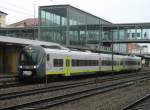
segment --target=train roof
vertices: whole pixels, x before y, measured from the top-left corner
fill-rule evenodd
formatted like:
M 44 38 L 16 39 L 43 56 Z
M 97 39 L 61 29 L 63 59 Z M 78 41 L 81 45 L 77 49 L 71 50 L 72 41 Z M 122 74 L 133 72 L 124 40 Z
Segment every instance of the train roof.
M 68 54 L 66 53 L 70 54 L 81 55 L 86 55 L 84 54 L 89 55 L 99 55 L 99 53 L 94 53 L 87 51 L 89 52 L 78 51 L 74 51 L 67 49 L 55 49 L 45 48 L 46 53 L 50 53 L 48 52 L 53 53 L 58 53 L 65 54 L 63 53 Z
M 43 41 L 35 40 L 28 39 L 18 38 L 7 36 L 8 37 L 4 36 L 1 36 L 0 34 L 0 43 L 12 44 L 19 45 L 24 45 L 22 46 L 29 45 L 37 45 L 45 47 L 54 47 L 54 46 L 58 47 L 62 49 L 68 49 L 64 47 L 59 44 L 51 42 L 47 42 Z
M 57 49 L 45 48 L 46 53 L 52 52 L 53 53 L 59 53 L 64 54 L 64 53 L 68 54 L 66 53 L 71 54 L 82 55 L 86 55 L 84 54 L 92 56 L 95 55 L 100 55 L 104 57 L 112 57 L 112 54 L 97 53 L 95 53 L 88 51 L 82 52 L 84 51 L 76 51 L 72 50 L 74 51 L 67 49 Z M 117 58 L 115 57 L 120 58 L 129 58 L 129 59 L 131 58 L 134 59 L 132 58 L 137 59 L 142 59 L 139 57 L 135 56 L 121 55 L 114 55 L 114 58 Z

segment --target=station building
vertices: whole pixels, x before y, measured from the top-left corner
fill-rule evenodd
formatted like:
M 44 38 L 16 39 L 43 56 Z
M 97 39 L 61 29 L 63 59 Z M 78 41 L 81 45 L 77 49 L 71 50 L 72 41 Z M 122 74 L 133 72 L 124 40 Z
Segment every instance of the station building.
M 97 48 L 100 44 L 103 32 L 103 25 L 111 25 L 112 23 L 108 21 L 91 14 L 88 13 L 84 11 L 69 5 L 56 5 L 52 6 L 43 6 L 39 7 L 39 20 L 41 21 L 39 25 L 39 39 L 42 40 L 51 42 L 55 42 L 68 47 L 72 46 L 87 47 L 91 47 L 96 46 Z M 108 46 L 106 44 L 106 47 L 111 47 L 109 43 Z
M 7 13 L 0 11 L 0 27 L 5 27 L 6 23 L 6 19 Z
M 117 52 L 128 53 L 128 47 L 126 43 L 134 42 L 137 41 L 137 42 L 142 40 L 145 41 L 150 41 L 150 23 L 133 23 L 123 24 L 125 23 L 119 24 L 115 24 L 96 16 L 79 9 L 69 5 L 55 5 L 53 6 L 43 6 L 39 7 L 39 18 L 40 22 L 39 27 L 39 39 L 44 41 L 55 42 L 64 45 L 68 47 L 77 47 L 77 46 L 81 48 L 84 47 L 96 49 L 100 50 L 104 48 L 101 47 L 105 47 L 105 51 L 111 51 L 111 42 L 116 41 L 124 42 L 124 44 L 120 44 L 118 43 L 113 45 L 115 51 Z
M 133 42 L 137 43 L 150 42 L 150 23 L 131 23 L 123 24 L 125 23 L 117 24 L 113 23 L 91 14 L 72 6 L 68 5 L 54 5 L 50 6 L 39 6 L 39 12 L 38 25 L 34 25 L 35 23 L 31 23 L 34 24 L 30 26 L 27 25 L 28 23 L 21 22 L 21 27 L 12 26 L 0 28 L 0 65 L 0 73 L 5 73 L 9 72 L 16 73 L 17 71 L 17 61 L 20 50 L 23 46 L 30 44 L 34 44 L 38 39 L 41 42 L 43 42 L 42 45 L 49 43 L 56 43 L 71 48 L 85 49 L 103 51 L 107 51 L 111 52 L 112 51 L 120 53 L 128 53 L 128 43 L 133 43 Z M 40 45 L 42 43 L 37 43 Z

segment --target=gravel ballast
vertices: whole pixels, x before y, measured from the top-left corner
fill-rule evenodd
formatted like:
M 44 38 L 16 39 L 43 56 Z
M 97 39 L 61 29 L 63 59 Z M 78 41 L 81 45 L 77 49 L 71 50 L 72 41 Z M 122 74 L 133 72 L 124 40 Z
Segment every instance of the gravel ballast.
M 137 100 L 141 97 L 145 96 L 145 95 L 150 93 L 150 79 L 149 81 L 139 82 L 136 83 L 136 84 L 129 87 L 123 88 L 118 90 L 114 90 L 110 92 L 105 93 L 92 96 L 78 100 L 72 101 L 68 103 L 63 104 L 55 106 L 44 110 L 120 110 L 126 106 L 127 104 L 131 104 L 133 102 Z

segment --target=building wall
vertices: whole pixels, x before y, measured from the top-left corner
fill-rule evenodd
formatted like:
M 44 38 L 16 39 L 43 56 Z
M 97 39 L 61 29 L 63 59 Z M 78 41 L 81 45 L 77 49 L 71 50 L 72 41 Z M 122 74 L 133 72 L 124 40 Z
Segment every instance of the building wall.
M 2 14 L 0 14 L 0 27 L 5 27 L 6 25 L 6 16 Z
M 17 73 L 18 71 L 18 64 L 19 54 L 22 47 L 18 46 L 10 45 L 11 46 L 7 45 L 0 45 L 0 73 Z
M 2 47 L 0 47 L 0 73 L 4 72 L 3 71 L 3 59 L 2 61 L 3 57 L 3 54 Z
M 15 37 L 18 38 L 31 39 L 35 40 L 38 39 L 38 28 L 36 27 L 32 27 L 28 28 L 22 27 L 18 28 L 20 27 L 13 28 L 15 27 L 11 28 L 7 28 L 9 27 L 5 28 L 0 28 L 0 35 L 5 36 Z
M 142 52 L 144 48 L 141 48 L 143 47 L 138 44 L 134 43 L 129 43 L 128 46 L 128 53 L 133 54 L 131 53 L 139 54 L 144 53 Z
M 127 44 L 114 44 L 114 52 L 127 53 L 128 51 Z

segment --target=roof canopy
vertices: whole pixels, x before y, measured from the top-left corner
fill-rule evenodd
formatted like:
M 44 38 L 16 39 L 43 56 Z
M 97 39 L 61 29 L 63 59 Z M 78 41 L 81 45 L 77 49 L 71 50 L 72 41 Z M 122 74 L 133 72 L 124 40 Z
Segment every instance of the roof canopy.
M 0 11 L 0 14 L 7 15 L 9 15 L 7 13 Z

